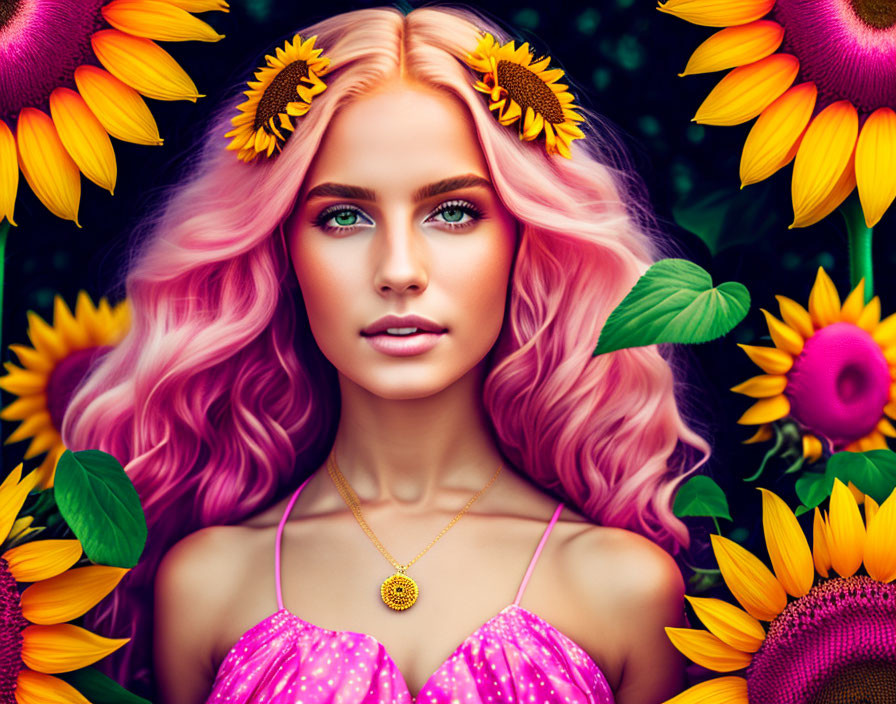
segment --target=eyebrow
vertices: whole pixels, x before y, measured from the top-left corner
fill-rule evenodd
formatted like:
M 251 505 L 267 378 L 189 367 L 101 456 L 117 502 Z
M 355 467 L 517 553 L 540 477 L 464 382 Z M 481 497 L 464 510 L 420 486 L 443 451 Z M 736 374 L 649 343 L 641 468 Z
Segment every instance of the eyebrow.
M 448 178 L 420 187 L 413 195 L 414 202 L 419 202 L 443 193 L 466 188 L 474 187 L 491 188 L 492 184 L 490 180 L 474 174 L 467 174 Z M 312 188 L 305 197 L 306 201 L 315 198 L 329 196 L 376 202 L 377 198 L 374 190 L 362 187 L 336 183 L 326 182 Z

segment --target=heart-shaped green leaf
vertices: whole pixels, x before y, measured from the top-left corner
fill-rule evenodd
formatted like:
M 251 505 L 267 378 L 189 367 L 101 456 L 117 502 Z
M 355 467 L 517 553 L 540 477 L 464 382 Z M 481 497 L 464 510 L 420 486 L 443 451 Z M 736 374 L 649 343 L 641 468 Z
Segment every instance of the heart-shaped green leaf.
M 731 520 L 727 499 L 723 491 L 713 479 L 704 475 L 697 475 L 690 478 L 677 492 L 673 505 L 673 513 L 679 517 L 690 516 L 713 517 L 719 517 Z
M 602 330 L 594 355 L 626 348 L 662 343 L 702 343 L 718 338 L 731 330 L 745 317 L 750 305 L 749 292 L 742 284 L 730 281 L 713 288 L 711 276 L 698 265 L 687 260 L 670 258 L 658 261 L 651 266 L 609 316 Z
M 834 475 L 830 473 L 812 472 L 806 471 L 795 481 L 795 490 L 798 497 L 806 507 L 802 514 L 806 510 L 810 510 L 821 504 L 832 493 Z
M 94 563 L 127 568 L 135 567 L 143 550 L 147 536 L 147 528 L 144 515 L 137 492 L 121 465 L 113 456 L 98 450 L 88 450 L 77 452 L 66 450 L 59 460 L 54 481 L 54 494 L 60 512 L 68 525 L 81 543 L 88 558 Z

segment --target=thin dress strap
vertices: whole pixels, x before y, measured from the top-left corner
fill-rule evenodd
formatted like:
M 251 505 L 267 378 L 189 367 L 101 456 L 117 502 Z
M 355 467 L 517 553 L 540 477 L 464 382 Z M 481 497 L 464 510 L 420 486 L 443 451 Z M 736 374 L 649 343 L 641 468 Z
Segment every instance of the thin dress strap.
M 545 530 L 529 564 L 513 604 L 518 606 L 536 563 L 552 529 L 564 507 L 564 503 L 560 502 Z
M 300 485 L 291 498 L 280 520 L 275 541 L 275 575 L 278 610 L 282 610 L 284 606 L 282 595 L 281 580 L 281 546 L 282 534 L 289 514 L 301 491 L 313 475 L 311 475 Z

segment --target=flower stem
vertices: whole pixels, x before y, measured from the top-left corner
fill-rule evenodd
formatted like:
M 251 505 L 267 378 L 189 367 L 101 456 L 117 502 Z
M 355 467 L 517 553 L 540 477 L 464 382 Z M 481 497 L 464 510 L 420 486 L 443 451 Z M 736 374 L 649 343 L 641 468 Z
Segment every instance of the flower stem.
M 844 219 L 848 235 L 851 289 L 855 288 L 861 279 L 865 278 L 864 292 L 865 298 L 864 303 L 868 303 L 873 295 L 872 244 L 872 236 L 873 230 L 866 225 L 863 210 L 857 193 L 853 193 L 838 209 Z
M 712 515 L 712 519 L 715 525 L 716 530 L 717 534 L 721 536 L 722 534 L 719 523 L 716 517 Z

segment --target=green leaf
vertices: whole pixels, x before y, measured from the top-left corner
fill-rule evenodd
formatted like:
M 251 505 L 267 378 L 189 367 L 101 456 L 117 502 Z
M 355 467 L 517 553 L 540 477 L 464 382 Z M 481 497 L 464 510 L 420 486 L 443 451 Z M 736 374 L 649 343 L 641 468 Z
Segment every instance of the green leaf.
M 806 507 L 806 510 L 811 510 L 823 502 L 832 492 L 834 475 L 828 472 L 823 473 L 807 471 L 795 481 L 795 490 L 797 495 Z
M 673 513 L 679 517 L 690 516 L 713 517 L 721 517 L 731 521 L 727 500 L 724 492 L 713 479 L 704 475 L 697 475 L 690 478 L 686 483 L 681 486 L 676 495 L 673 506 Z
M 63 673 L 59 673 L 55 675 L 74 687 L 93 704 L 151 704 L 148 700 L 138 696 L 121 687 L 118 683 L 95 669 L 87 667 L 79 670 Z
M 845 483 L 851 481 L 859 490 L 873 498 L 878 504 L 883 503 L 896 486 L 896 453 L 888 449 L 879 449 L 863 452 L 840 452 L 831 456 L 827 463 L 828 471 Z
M 128 568 L 135 566 L 143 550 L 147 536 L 147 527 L 138 494 L 122 467 L 112 455 L 96 450 L 73 452 L 67 449 L 60 458 L 54 481 L 55 499 L 61 514 L 82 545 L 87 556 L 93 563 Z
M 745 317 L 750 305 L 749 291 L 741 284 L 729 281 L 713 288 L 711 276 L 698 265 L 687 260 L 671 258 L 658 261 L 650 267 L 610 315 L 603 328 L 594 355 L 626 348 L 662 343 L 702 343 L 718 338 L 731 330 Z

